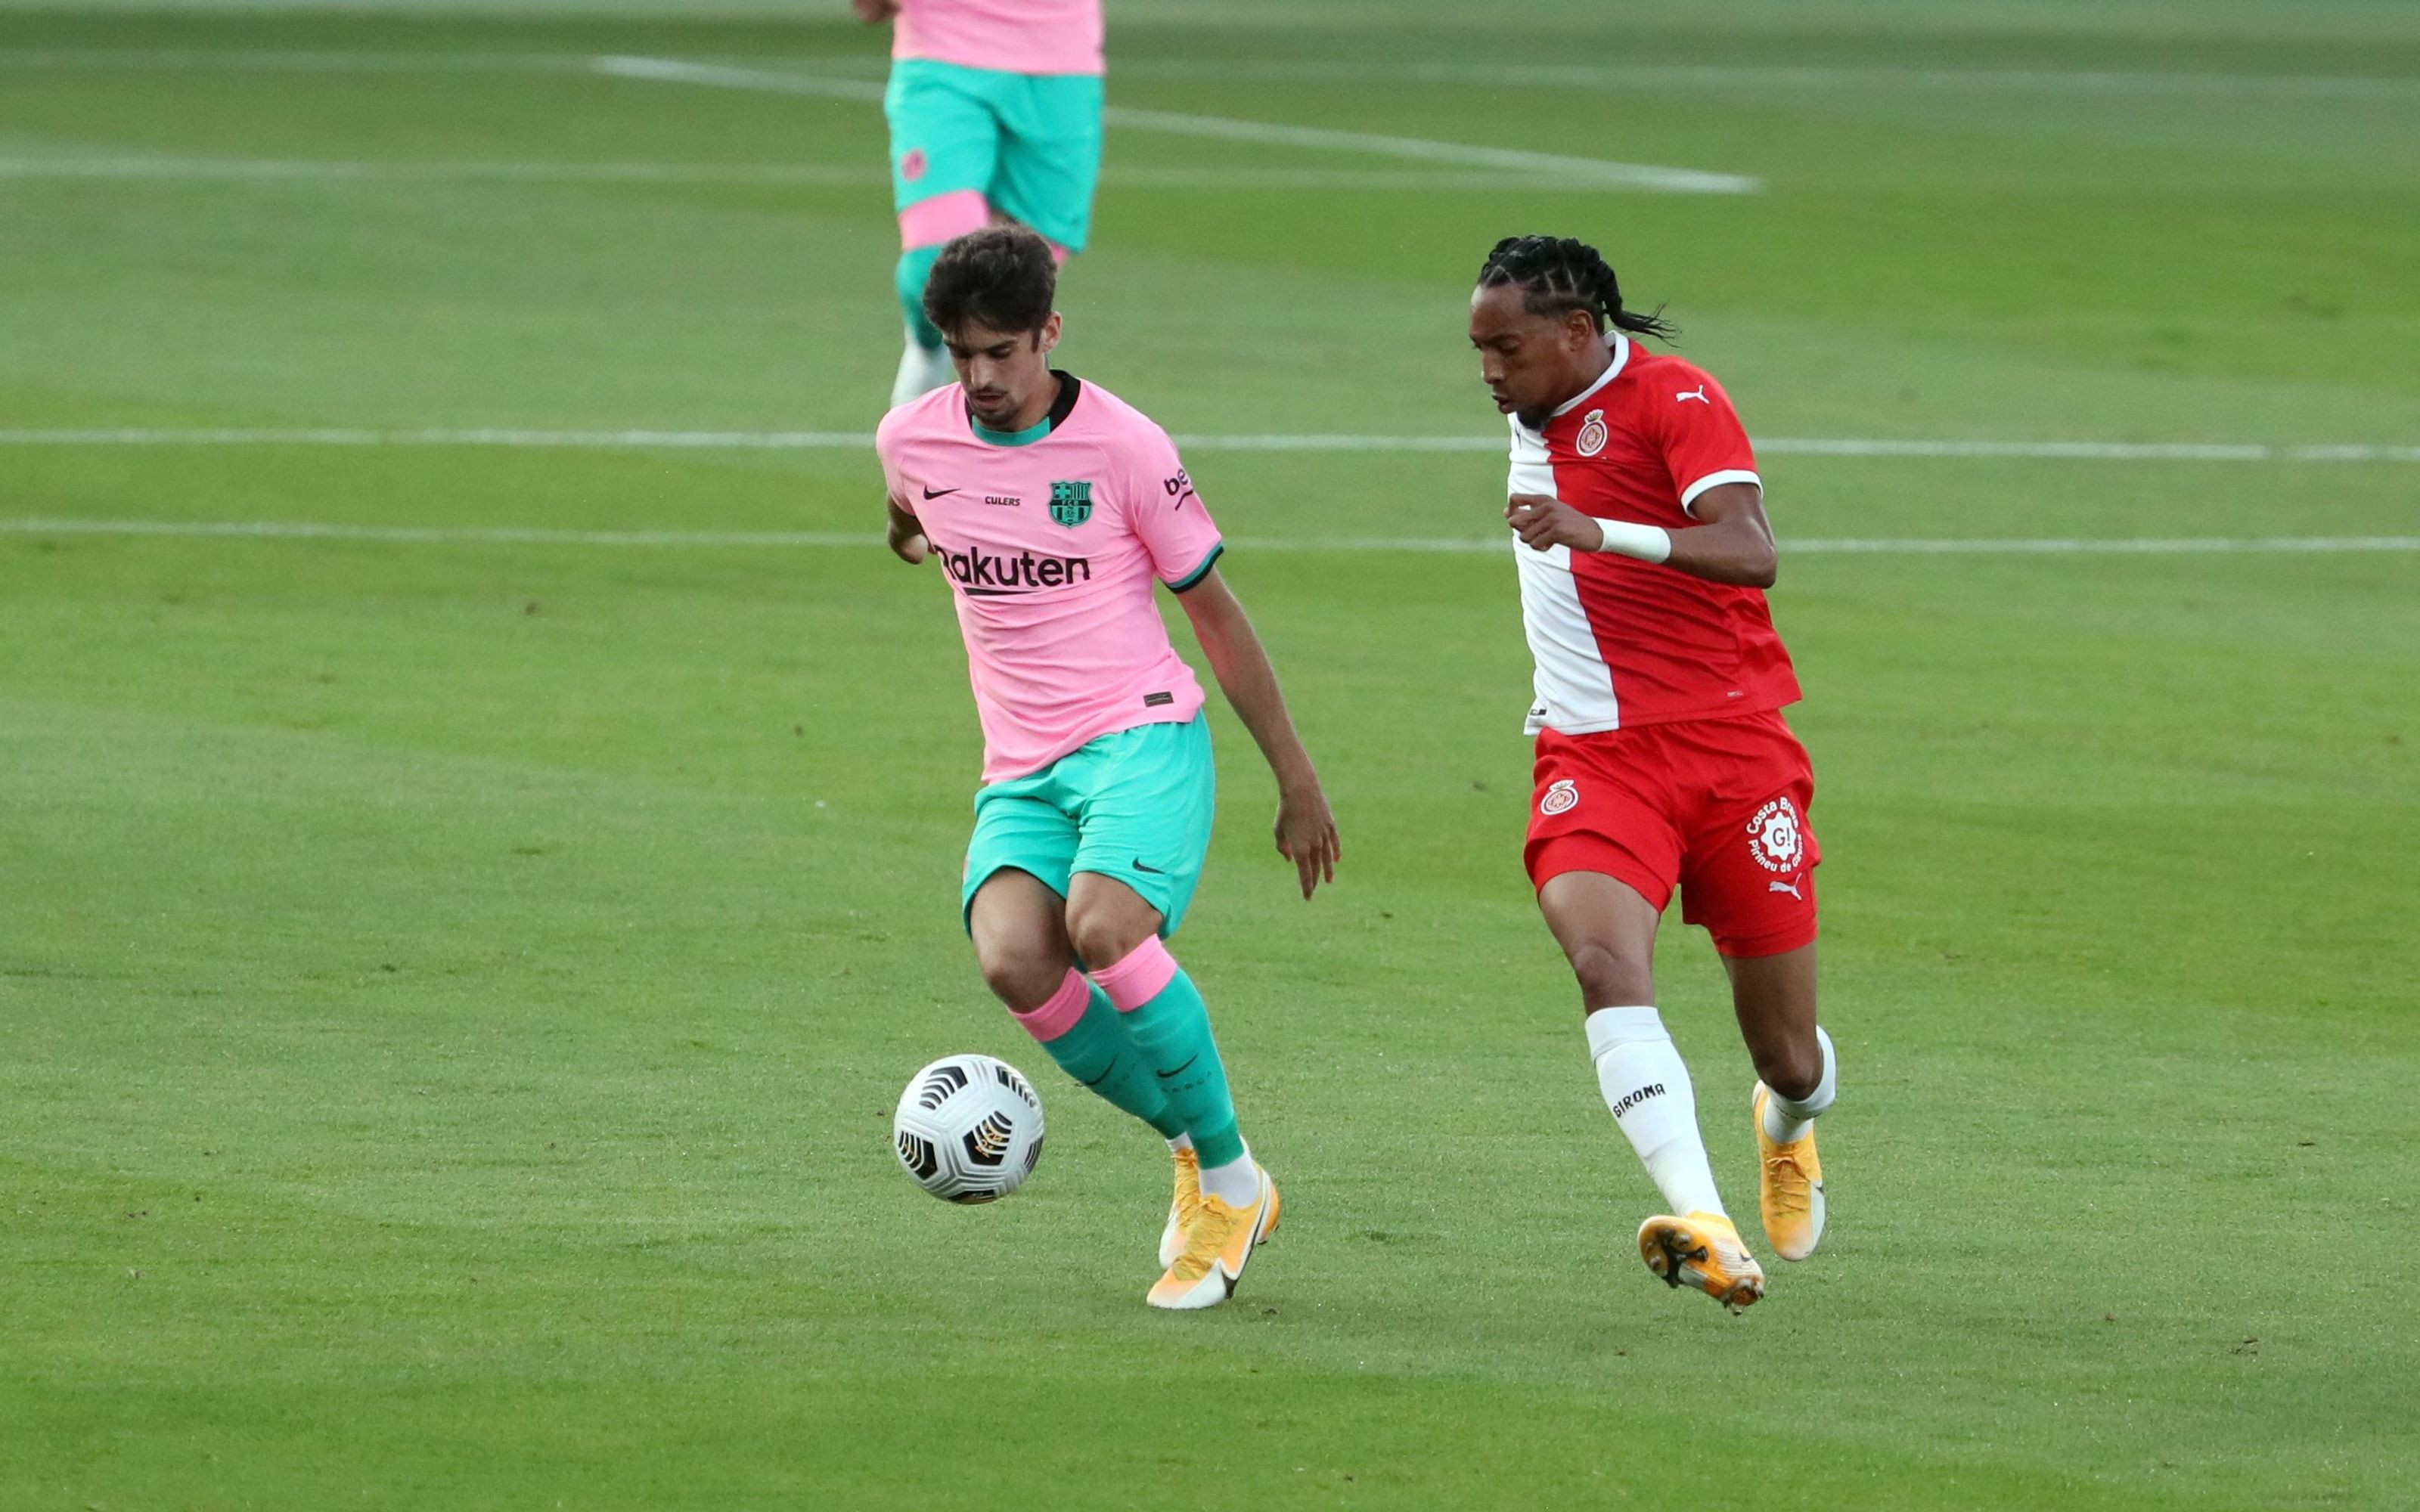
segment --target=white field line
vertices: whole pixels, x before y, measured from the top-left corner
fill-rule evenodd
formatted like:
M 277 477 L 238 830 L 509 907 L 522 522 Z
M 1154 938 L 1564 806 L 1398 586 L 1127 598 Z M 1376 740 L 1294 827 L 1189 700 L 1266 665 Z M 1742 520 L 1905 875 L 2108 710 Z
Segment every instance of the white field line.
M 1381 134 L 1287 125 L 1109 105 L 1102 114 L 1106 127 L 1210 139 L 1381 156 L 1512 173 L 1551 176 L 1601 186 L 1685 193 L 1733 194 L 1755 193 L 1761 185 L 1754 177 Z M 594 61 L 597 70 L 614 77 L 879 102 L 884 86 L 868 81 L 652 57 L 601 56 Z
M 120 179 L 320 181 L 451 180 L 528 182 L 645 182 L 834 185 L 888 184 L 889 171 L 876 166 L 566 162 L 442 162 L 79 157 L 51 158 L 0 157 L 0 179 Z
M 496 527 L 413 527 L 279 521 L 195 521 L 0 518 L 0 532 L 9 534 L 341 541 L 399 544 L 584 546 L 626 548 L 875 548 L 882 542 L 874 532 L 608 531 Z M 2274 537 L 1816 538 L 1783 541 L 1783 553 L 1880 555 L 2139 555 L 2403 553 L 2420 551 L 2420 536 Z M 1240 537 L 1231 541 L 1237 548 L 1264 551 L 1362 552 L 1383 550 L 1455 554 L 1504 553 L 1510 539 L 1453 537 Z
M 1811 92 L 2213 96 L 2235 101 L 2247 97 L 2409 100 L 2420 97 L 2420 79 L 2397 76 L 2280 75 L 2102 70 L 1984 69 L 1733 65 L 1589 65 L 1453 63 L 1175 60 L 1156 58 L 1119 61 L 1112 72 L 1132 77 L 1260 83 L 1351 84 L 1425 84 L 1498 87 L 1562 87 L 1590 89 L 1787 89 Z
M 591 71 L 611 77 L 881 103 L 886 85 L 878 80 L 840 77 L 652 56 L 601 55 L 590 59 Z
M 568 54 L 458 51 L 406 51 L 387 52 L 237 49 L 0 48 L 0 69 L 31 71 L 232 71 L 370 73 L 456 72 L 587 72 L 588 55 Z
M 0 429 L 0 446 L 328 446 L 349 447 L 424 446 L 552 449 L 863 450 L 872 446 L 872 433 L 699 431 L 655 430 L 574 431 L 483 428 L 453 429 L 382 429 L 334 427 L 284 429 L 180 428 Z
M 458 447 L 772 451 L 871 450 L 874 437 L 867 432 L 637 429 L 571 430 L 508 428 L 105 428 L 0 429 L 0 447 L 223 446 Z M 1824 457 L 2331 463 L 2420 463 L 2420 445 L 2137 442 L 2126 441 L 1770 438 L 1754 443 L 1761 455 Z M 1187 452 L 1399 454 L 1500 454 L 1507 443 L 1501 436 L 1311 434 L 1179 435 L 1172 439 Z
M 2420 96 L 2420 79 L 2405 76 L 2212 73 L 2183 71 L 2021 69 L 1687 64 L 1521 64 L 1122 58 L 1112 66 L 1112 76 L 1280 83 L 1421 84 L 1614 89 L 1783 88 L 1821 92 L 1903 91 L 1974 94 L 2053 94 L 2315 98 L 2401 100 Z M 0 68 L 25 70 L 192 70 L 329 72 L 587 72 L 593 64 L 587 55 L 537 53 L 0 48 Z M 698 60 L 702 62 L 880 74 L 888 60 L 799 54 Z
M 541 162 L 446 162 L 223 159 L 160 157 L 0 157 L 0 180 L 205 181 L 221 180 L 308 183 L 393 182 L 632 183 L 722 184 L 818 187 L 889 186 L 889 170 L 876 165 Z M 1320 168 L 1109 168 L 1104 169 L 1103 181 L 1113 186 L 1173 189 L 1342 190 L 1524 192 L 1575 187 L 1567 177 L 1446 170 L 1360 170 Z

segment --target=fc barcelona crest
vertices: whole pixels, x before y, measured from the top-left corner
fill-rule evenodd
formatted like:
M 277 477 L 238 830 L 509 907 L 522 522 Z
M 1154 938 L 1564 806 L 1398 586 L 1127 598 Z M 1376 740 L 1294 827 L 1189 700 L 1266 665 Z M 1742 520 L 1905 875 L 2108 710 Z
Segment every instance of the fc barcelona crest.
M 1092 514 L 1091 481 L 1052 481 L 1049 514 L 1054 522 L 1068 528 L 1081 526 Z

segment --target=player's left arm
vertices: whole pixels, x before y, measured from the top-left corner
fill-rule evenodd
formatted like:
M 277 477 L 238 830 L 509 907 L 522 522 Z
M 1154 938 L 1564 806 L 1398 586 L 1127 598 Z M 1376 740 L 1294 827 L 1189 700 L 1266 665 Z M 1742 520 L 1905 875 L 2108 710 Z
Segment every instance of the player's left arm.
M 1692 501 L 1690 508 L 1699 522 L 1696 527 L 1670 532 L 1670 552 L 1665 563 L 1682 572 L 1710 580 L 1761 589 L 1773 586 L 1777 575 L 1777 554 L 1770 525 L 1763 509 L 1761 488 L 1754 483 L 1731 482 L 1709 487 Z
M 1661 451 L 1670 477 L 1686 488 L 1675 501 L 1696 525 L 1675 529 L 1639 522 L 1592 517 L 1549 497 L 1518 494 L 1508 501 L 1507 518 L 1525 543 L 1539 550 L 1559 544 L 1576 550 L 1617 553 L 1655 563 L 1710 581 L 1763 589 L 1776 580 L 1777 560 L 1750 443 L 1726 392 L 1703 372 L 1688 368 L 1666 402 L 1660 391 L 1649 398 L 1644 432 Z M 1699 380 L 1691 390 L 1678 388 L 1689 376 Z
M 1214 566 L 1178 595 L 1220 688 L 1258 745 L 1278 781 L 1280 800 L 1274 829 L 1278 852 L 1296 864 L 1303 897 L 1310 898 L 1320 881 L 1333 882 L 1335 866 L 1342 854 L 1337 825 L 1312 764 L 1292 722 L 1273 668 L 1243 607 Z

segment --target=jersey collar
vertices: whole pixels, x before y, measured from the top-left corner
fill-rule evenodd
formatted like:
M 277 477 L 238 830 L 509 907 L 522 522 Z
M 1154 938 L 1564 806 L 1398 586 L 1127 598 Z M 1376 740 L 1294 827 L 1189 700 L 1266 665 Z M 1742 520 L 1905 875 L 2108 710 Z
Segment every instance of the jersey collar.
M 1062 424 L 1072 411 L 1082 388 L 1080 381 L 1069 374 L 1054 369 L 1052 374 L 1059 381 L 1059 393 L 1047 415 L 1033 425 L 1015 432 L 1005 432 L 989 429 L 974 417 L 970 408 L 966 413 L 974 437 L 988 444 L 1004 447 L 1022 447 L 1043 440 Z
M 1549 418 L 1559 418 L 1575 409 L 1612 381 L 1623 371 L 1630 354 L 1631 343 L 1626 335 L 1618 331 L 1609 334 L 1607 344 L 1612 357 L 1605 372 L 1586 389 L 1553 410 Z

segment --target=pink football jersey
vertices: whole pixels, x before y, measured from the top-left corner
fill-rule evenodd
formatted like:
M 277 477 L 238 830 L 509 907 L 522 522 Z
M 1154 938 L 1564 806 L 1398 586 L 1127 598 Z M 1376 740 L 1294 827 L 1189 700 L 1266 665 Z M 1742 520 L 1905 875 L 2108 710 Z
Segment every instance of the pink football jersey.
M 1046 434 L 1020 445 L 978 437 L 959 385 L 950 384 L 890 411 L 877 430 L 876 446 L 892 500 L 919 520 L 954 594 L 985 747 L 983 778 L 987 783 L 1032 773 L 1100 735 L 1149 723 L 1190 721 L 1203 703 L 1202 688 L 1171 643 L 1152 591 L 1156 581 L 1181 592 L 1202 579 L 1222 549 L 1221 539 L 1163 429 L 1107 391 L 1064 377 Z
M 1029 74 L 1101 74 L 1104 70 L 1104 26 L 1100 0 L 904 0 L 894 21 L 892 56 L 904 59 L 929 59 L 964 67 Z

